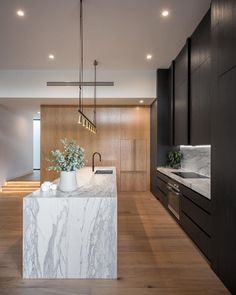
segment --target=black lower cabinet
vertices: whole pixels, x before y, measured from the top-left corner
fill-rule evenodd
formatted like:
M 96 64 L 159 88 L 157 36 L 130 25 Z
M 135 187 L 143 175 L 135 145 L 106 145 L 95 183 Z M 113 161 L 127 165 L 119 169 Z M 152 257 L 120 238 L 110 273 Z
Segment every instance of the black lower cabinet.
M 179 198 L 180 204 L 180 218 L 178 221 L 172 213 L 168 208 L 168 183 L 172 180 L 165 175 L 157 171 L 157 195 L 159 200 L 162 204 L 167 210 L 175 219 L 180 225 L 187 234 L 210 262 L 212 254 L 211 241 L 212 228 L 211 227 L 211 201 L 194 191 L 180 184 L 180 189 L 181 193 Z
M 168 205 L 168 201 L 167 196 L 168 191 L 167 187 L 168 177 L 167 177 L 161 173 L 157 172 L 157 196 L 159 200 L 166 209 Z
M 182 188 L 182 192 L 180 202 L 181 213 L 180 214 L 180 222 L 181 226 L 202 252 L 206 256 L 209 261 L 211 261 L 211 219 L 210 204 L 210 200 L 209 200 L 197 193 L 187 188 Z

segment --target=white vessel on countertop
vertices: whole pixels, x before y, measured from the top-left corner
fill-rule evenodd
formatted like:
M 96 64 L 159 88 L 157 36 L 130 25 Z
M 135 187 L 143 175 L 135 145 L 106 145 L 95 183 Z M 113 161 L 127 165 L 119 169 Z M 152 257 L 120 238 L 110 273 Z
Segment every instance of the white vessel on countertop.
M 113 173 L 99 174 L 93 174 L 91 167 L 85 167 L 77 172 L 78 183 L 79 185 L 77 191 L 70 193 L 65 193 L 58 191 L 43 192 L 39 190 L 25 197 L 23 201 L 23 277 L 33 279 L 50 278 L 48 279 L 77 278 L 117 279 L 117 196 L 116 171 L 114 167 L 105 168 L 113 171 Z

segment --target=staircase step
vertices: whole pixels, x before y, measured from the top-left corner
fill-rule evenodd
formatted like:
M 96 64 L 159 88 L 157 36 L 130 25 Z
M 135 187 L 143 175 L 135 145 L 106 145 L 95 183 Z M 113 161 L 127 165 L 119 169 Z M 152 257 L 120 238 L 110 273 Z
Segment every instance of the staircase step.
M 5 194 L 23 193 L 27 194 L 31 193 L 39 189 L 40 187 L 40 181 L 7 181 L 4 186 L 2 186 L 1 191 L 4 195 Z
M 2 188 L 2 192 L 6 192 L 7 191 L 12 192 L 10 191 L 14 192 L 27 191 L 35 191 L 40 188 L 20 188 L 22 189 L 16 188 L 11 188 L 5 187 L 7 188 Z
M 40 185 L 34 186 L 26 185 L 22 186 L 24 185 L 20 186 L 2 186 L 2 188 L 9 188 L 9 189 L 13 188 L 18 189 L 29 188 L 36 189 L 40 187 Z
M 30 182 L 32 181 L 29 182 L 23 181 L 8 181 L 10 182 L 6 182 L 5 186 L 40 186 L 40 182 L 38 181 L 32 182 L 34 181 Z

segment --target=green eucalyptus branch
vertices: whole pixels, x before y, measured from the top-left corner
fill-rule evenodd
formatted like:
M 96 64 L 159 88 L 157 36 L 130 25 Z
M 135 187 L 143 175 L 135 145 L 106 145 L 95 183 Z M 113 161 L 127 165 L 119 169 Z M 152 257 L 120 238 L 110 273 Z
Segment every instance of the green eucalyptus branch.
M 63 146 L 63 152 L 58 149 L 51 151 L 51 157 L 46 160 L 52 164 L 46 169 L 49 171 L 55 171 L 59 172 L 64 171 L 70 172 L 68 171 L 74 171 L 77 169 L 81 169 L 85 164 L 84 149 L 77 145 L 75 140 L 69 140 L 65 138 L 60 140 Z

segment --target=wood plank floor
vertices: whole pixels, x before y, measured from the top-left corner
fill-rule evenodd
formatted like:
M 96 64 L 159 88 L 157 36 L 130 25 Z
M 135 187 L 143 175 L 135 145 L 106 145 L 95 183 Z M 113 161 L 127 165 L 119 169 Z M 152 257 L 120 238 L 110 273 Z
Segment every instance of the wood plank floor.
M 8 196 L 0 195 L 0 295 L 55 295 L 75 294 L 79 295 L 142 295 L 175 294 L 183 295 L 188 294 L 230 294 L 210 268 L 208 264 L 185 234 L 168 214 L 158 201 L 149 193 L 119 193 L 119 235 L 118 268 L 119 280 L 25 280 L 21 279 L 22 247 L 22 196 Z

